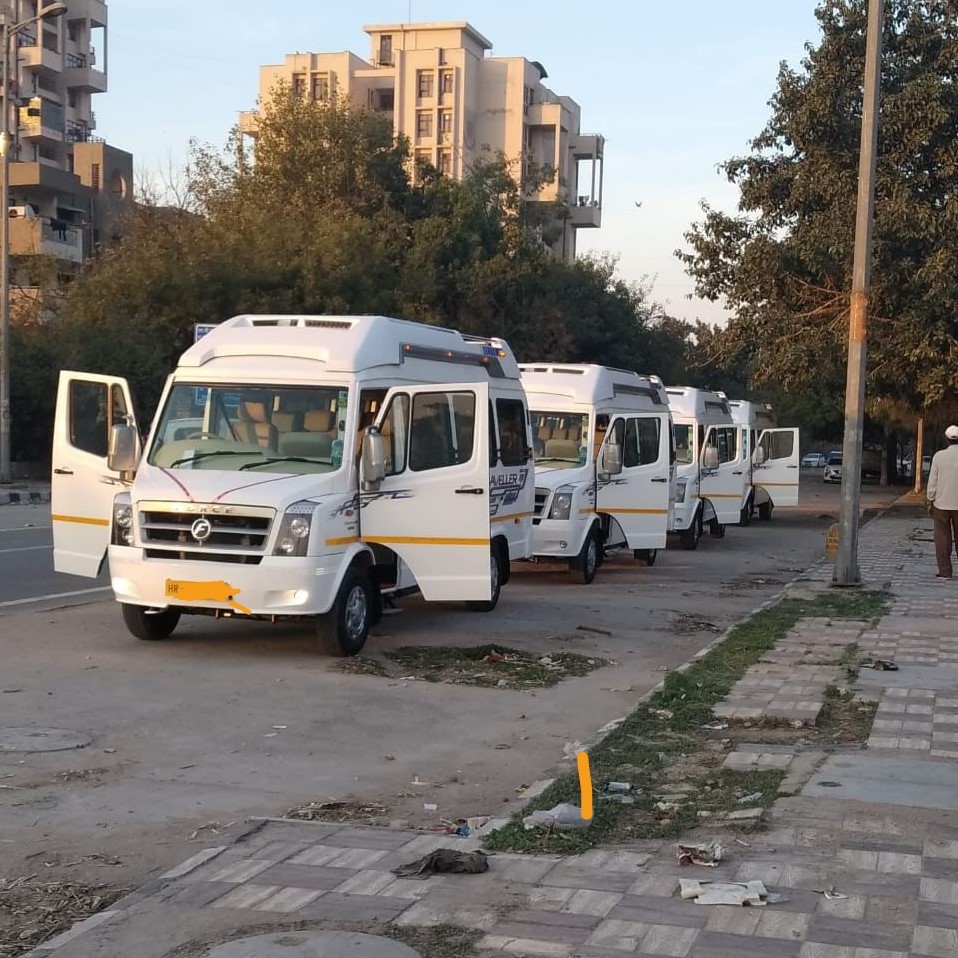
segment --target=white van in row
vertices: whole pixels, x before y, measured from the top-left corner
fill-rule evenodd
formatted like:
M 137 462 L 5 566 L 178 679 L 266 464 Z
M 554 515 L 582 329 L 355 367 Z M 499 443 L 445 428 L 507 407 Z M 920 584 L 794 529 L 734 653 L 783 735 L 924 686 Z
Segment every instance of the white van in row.
M 799 432 L 798 428 L 778 428 L 772 408 L 769 404 L 740 400 L 730 400 L 729 405 L 733 420 L 740 428 L 740 444 L 748 478 L 743 494 L 740 525 L 747 526 L 755 512 L 761 520 L 769 520 L 776 505 L 797 506 L 799 502 L 799 457 L 800 453 Z
M 672 431 L 668 400 L 662 381 L 629 371 L 595 365 L 535 363 L 521 365 L 521 378 L 531 412 L 536 471 L 533 555 L 540 559 L 568 561 L 586 583 L 593 581 L 605 549 L 625 546 L 650 565 L 666 543 L 672 472 Z
M 734 425 L 728 402 L 721 394 L 692 387 L 667 387 L 667 394 L 673 416 L 676 457 L 676 489 L 670 531 L 678 535 L 683 549 L 696 549 L 706 526 L 713 537 L 723 538 L 726 525 L 739 522 L 747 479 L 747 465 L 741 458 L 738 428 Z
M 464 600 L 481 610 L 494 608 L 512 560 L 531 556 L 534 482 L 528 411 L 516 361 L 505 342 L 383 317 L 239 316 L 221 324 L 187 351 L 166 383 L 142 459 L 130 393 L 124 379 L 78 372 L 61 372 L 56 414 L 52 485 L 55 568 L 62 572 L 96 577 L 108 549 L 112 588 L 130 632 L 145 640 L 170 636 L 183 613 L 275 620 L 310 616 L 325 647 L 339 655 L 357 654 L 382 610 L 383 597 L 420 591 L 426 600 Z

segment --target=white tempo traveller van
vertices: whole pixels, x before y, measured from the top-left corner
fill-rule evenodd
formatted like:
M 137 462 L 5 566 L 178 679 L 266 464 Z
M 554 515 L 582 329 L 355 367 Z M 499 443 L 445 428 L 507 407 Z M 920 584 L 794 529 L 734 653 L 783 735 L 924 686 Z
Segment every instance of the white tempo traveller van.
M 220 325 L 189 349 L 167 381 L 142 459 L 129 389 L 123 379 L 77 372 L 61 372 L 54 439 L 52 489 L 56 570 L 96 577 L 108 547 L 113 592 L 130 631 L 140 639 L 165 639 L 185 613 L 270 619 L 313 616 L 322 645 L 337 655 L 356 654 L 382 611 L 382 597 L 420 591 L 427 600 L 465 600 L 480 611 L 494 608 L 511 559 L 530 556 L 534 487 L 527 407 L 515 359 L 505 342 L 383 317 L 238 316 Z
M 756 510 L 760 519 L 770 520 L 775 505 L 797 506 L 799 501 L 799 430 L 795 428 L 778 428 L 771 405 L 741 400 L 728 400 L 733 420 L 740 428 L 739 445 L 749 480 L 745 489 L 739 525 L 747 526 Z
M 662 381 L 627 371 L 595 365 L 521 364 L 521 377 L 531 411 L 536 468 L 533 552 L 536 557 L 568 560 L 586 583 L 593 581 L 605 549 L 625 545 L 651 566 L 659 549 L 666 546 L 672 461 L 670 408 Z
M 667 387 L 667 393 L 674 423 L 676 455 L 676 491 L 670 531 L 678 534 L 683 548 L 695 550 L 707 523 L 711 535 L 718 538 L 724 537 L 726 524 L 739 522 L 748 478 L 746 464 L 741 461 L 739 449 L 739 428 L 734 425 L 727 400 L 720 394 L 690 387 Z

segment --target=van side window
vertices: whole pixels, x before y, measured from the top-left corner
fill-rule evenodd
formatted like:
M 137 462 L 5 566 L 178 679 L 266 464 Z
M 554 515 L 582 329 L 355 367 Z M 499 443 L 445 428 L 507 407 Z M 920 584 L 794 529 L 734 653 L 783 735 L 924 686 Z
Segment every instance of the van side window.
M 720 427 L 715 429 L 714 434 L 714 438 L 718 451 L 720 463 L 725 463 L 733 461 L 737 458 L 737 442 L 738 430 L 733 427 Z
M 607 431 L 609 426 L 609 416 L 606 414 L 600 414 L 596 416 L 596 427 L 592 460 L 596 461 Z
M 638 445 L 639 465 L 647 465 L 657 463 L 659 459 L 661 428 L 661 420 L 657 417 L 643 417 L 636 420 Z
M 499 452 L 497 439 L 495 418 L 491 400 L 490 399 L 488 411 L 489 456 L 489 464 L 491 468 L 497 465 L 499 456 Z
M 76 448 L 100 457 L 107 457 L 109 429 L 108 384 L 79 380 L 71 380 L 69 390 L 69 417 L 70 443 Z
M 527 417 L 523 403 L 517 399 L 496 399 L 496 404 L 500 441 L 500 454 L 503 467 L 524 465 L 528 460 Z
M 403 393 L 393 397 L 388 410 L 381 423 L 381 432 L 385 449 L 386 476 L 396 475 L 405 472 L 408 442 L 407 437 L 409 418 L 409 397 Z
M 467 462 L 472 458 L 474 443 L 475 421 L 475 394 L 465 392 L 449 393 L 418 393 L 413 397 L 410 439 L 409 466 L 413 471 L 426 471 Z
M 789 459 L 793 455 L 794 447 L 794 434 L 789 430 L 766 432 L 762 437 L 761 446 L 765 453 L 766 460 Z

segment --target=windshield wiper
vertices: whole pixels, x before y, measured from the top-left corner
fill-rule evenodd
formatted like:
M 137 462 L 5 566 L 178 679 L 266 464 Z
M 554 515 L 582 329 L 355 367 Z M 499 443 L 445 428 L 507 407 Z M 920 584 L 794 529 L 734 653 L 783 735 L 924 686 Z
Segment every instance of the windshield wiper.
M 316 464 L 321 464 L 318 459 L 303 457 L 289 456 L 283 457 L 274 457 L 255 462 L 245 464 L 240 467 L 238 471 L 244 471 L 266 465 L 282 462 L 290 462 Z
M 537 463 L 548 462 L 565 462 L 578 464 L 579 460 L 576 458 L 552 457 L 545 457 L 536 460 Z
M 178 459 L 171 463 L 167 468 L 172 468 L 179 464 L 189 462 L 198 461 L 209 457 L 220 456 L 247 456 L 254 455 L 254 453 L 238 451 L 224 450 L 226 451 L 214 451 L 198 453 L 192 456 L 184 457 Z

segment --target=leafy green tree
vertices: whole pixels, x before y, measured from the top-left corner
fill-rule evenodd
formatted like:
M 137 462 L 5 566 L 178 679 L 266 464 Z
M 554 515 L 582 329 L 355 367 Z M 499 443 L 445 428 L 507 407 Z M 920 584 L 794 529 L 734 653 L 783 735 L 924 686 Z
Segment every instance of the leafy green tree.
M 766 128 L 752 141 L 749 154 L 726 161 L 721 169 L 739 192 L 739 212 L 728 214 L 703 205 L 703 217 L 686 235 L 690 248 L 678 252 L 702 297 L 725 302 L 733 316 L 727 334 L 727 347 L 749 357 L 756 381 L 812 390 L 817 382 L 830 394 L 843 379 L 856 200 L 866 14 L 866 0 L 822 0 L 816 12 L 822 35 L 798 67 L 781 66 Z M 876 198 L 874 262 L 870 310 L 868 393 L 874 400 L 893 397 L 916 411 L 947 398 L 953 403 L 958 382 L 958 28 L 958 0 L 886 0 Z

